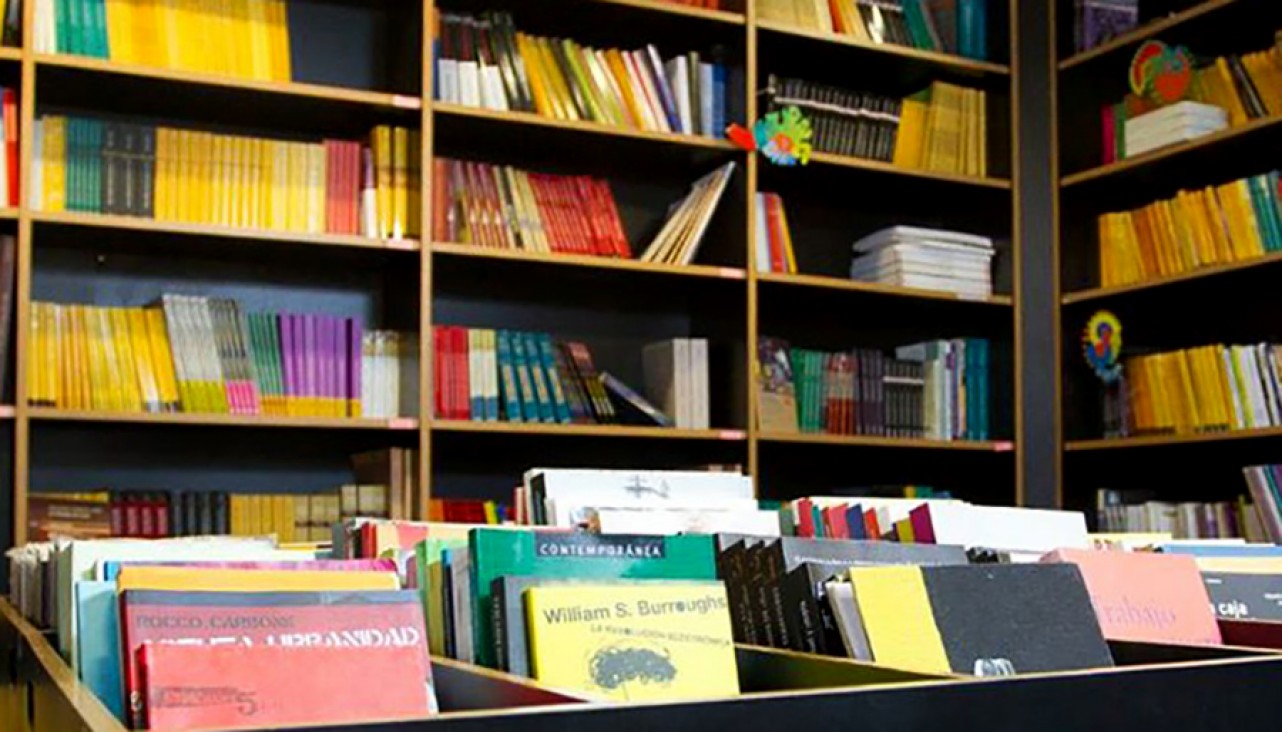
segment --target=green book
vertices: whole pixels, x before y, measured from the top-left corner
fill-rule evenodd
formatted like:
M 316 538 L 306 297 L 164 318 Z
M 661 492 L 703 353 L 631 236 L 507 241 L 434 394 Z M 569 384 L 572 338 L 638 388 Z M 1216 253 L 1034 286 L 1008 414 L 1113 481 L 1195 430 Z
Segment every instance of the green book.
M 461 539 L 427 539 L 418 543 L 415 548 L 418 590 L 427 624 L 429 650 L 434 654 L 443 655 L 445 648 L 444 603 L 443 589 L 439 567 L 444 550 L 460 550 L 466 548 L 468 541 Z
M 54 0 L 55 28 L 57 39 L 56 50 L 61 53 L 74 53 L 72 39 L 72 26 L 71 17 L 73 10 L 73 5 L 79 0 Z
M 716 580 L 715 555 L 712 536 L 685 535 L 665 537 L 659 536 L 602 535 L 545 531 L 536 532 L 477 528 L 470 533 L 470 556 L 473 644 L 477 663 L 494 669 L 498 664 L 494 634 L 492 587 L 494 579 L 503 576 L 566 578 Z

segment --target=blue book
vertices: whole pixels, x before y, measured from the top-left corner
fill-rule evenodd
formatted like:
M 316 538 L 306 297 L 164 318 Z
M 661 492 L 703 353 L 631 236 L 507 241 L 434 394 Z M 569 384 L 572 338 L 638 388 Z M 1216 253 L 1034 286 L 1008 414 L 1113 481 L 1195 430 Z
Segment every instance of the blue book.
M 726 92 L 728 71 L 725 65 L 716 63 L 713 67 L 713 115 L 714 123 L 711 137 L 719 138 L 723 136 L 728 125 Z
M 957 15 L 959 51 L 960 55 L 970 58 L 978 58 L 978 38 L 979 8 L 983 0 L 958 0 L 958 6 Z
M 645 49 L 640 52 L 645 58 L 646 68 L 650 73 L 654 86 L 658 92 L 660 102 L 671 130 L 680 133 L 683 129 L 672 90 L 666 77 L 661 58 L 653 45 L 647 45 Z
M 545 423 L 553 423 L 557 421 L 553 397 L 549 385 L 550 375 L 545 368 L 539 345 L 540 339 L 539 335 L 531 332 L 522 333 L 522 349 L 528 362 L 535 393 L 539 419 Z
M 709 63 L 700 63 L 698 71 L 699 77 L 701 125 L 700 133 L 705 136 L 719 137 L 722 133 L 716 126 L 714 79 L 714 66 Z
M 515 372 L 517 385 L 520 395 L 521 413 L 525 422 L 535 423 L 541 421 L 537 399 L 530 367 L 525 351 L 523 334 L 519 332 L 511 332 L 510 337 L 513 368 Z
M 500 390 L 506 414 L 506 420 L 510 422 L 522 422 L 522 397 L 518 386 L 514 361 L 512 343 L 512 334 L 504 329 L 497 332 L 497 358 L 500 381 Z
M 539 335 L 537 341 L 537 351 L 544 371 L 547 377 L 548 385 L 556 415 L 556 421 L 563 424 L 571 423 L 571 414 L 564 387 L 561 382 L 559 371 L 557 367 L 555 349 L 551 336 L 545 333 Z
M 979 362 L 980 380 L 980 398 L 979 402 L 980 414 L 980 440 L 987 440 L 991 437 L 990 414 L 991 386 L 991 362 L 990 358 L 991 344 L 986 340 L 979 340 L 980 352 Z
M 846 510 L 846 521 L 848 528 L 849 538 L 856 540 L 864 540 L 868 539 L 866 525 L 864 520 L 864 516 L 861 504 L 854 504 L 848 506 Z
M 1282 546 L 1267 544 L 1218 544 L 1212 545 L 1177 542 L 1158 545 L 1157 549 L 1160 553 L 1187 555 L 1196 557 L 1217 558 L 1261 558 L 1282 557 Z
M 1258 193 L 1258 201 L 1257 216 L 1263 218 L 1259 225 L 1270 234 L 1268 238 L 1272 242 L 1266 251 L 1277 251 L 1282 250 L 1282 218 L 1278 216 L 1275 174 L 1256 176 L 1252 181 Z
M 89 688 L 117 719 L 124 721 L 124 690 L 121 675 L 121 662 L 119 648 L 119 607 L 115 581 L 94 581 L 82 580 L 75 583 L 78 631 L 76 637 L 79 673 L 81 681 Z

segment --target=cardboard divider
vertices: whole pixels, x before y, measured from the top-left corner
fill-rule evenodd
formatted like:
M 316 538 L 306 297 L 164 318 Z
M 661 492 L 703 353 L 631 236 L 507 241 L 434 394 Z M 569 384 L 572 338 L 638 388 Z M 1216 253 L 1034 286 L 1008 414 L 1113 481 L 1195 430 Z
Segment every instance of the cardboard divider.
M 1238 621 L 1220 620 L 1219 625 L 1224 643 L 1230 645 L 1259 649 L 1282 650 L 1282 622 L 1270 621 L 1252 621 L 1242 620 Z

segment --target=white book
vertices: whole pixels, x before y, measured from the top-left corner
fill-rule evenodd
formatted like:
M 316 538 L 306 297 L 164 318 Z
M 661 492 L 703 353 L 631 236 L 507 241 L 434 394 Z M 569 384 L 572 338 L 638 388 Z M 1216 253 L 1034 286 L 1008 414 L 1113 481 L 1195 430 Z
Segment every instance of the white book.
M 486 330 L 486 358 L 484 366 L 485 371 L 486 391 L 487 402 L 491 405 L 496 405 L 500 403 L 497 356 L 497 333 L 493 330 Z
M 993 240 L 982 236 L 950 231 L 907 226 L 895 226 L 875 232 L 859 240 L 852 245 L 855 252 L 866 253 L 887 246 L 925 240 L 947 244 L 954 244 L 985 249 L 993 248 Z
M 469 407 L 472 420 L 478 420 L 481 415 L 476 413 L 477 398 L 484 394 L 485 386 L 483 380 L 482 363 L 485 357 L 482 343 L 483 337 L 482 332 L 476 329 L 467 329 L 468 347 L 468 367 Z
M 703 338 L 691 339 L 691 377 L 693 384 L 693 404 L 692 429 L 710 429 L 710 394 L 708 356 L 708 340 Z
M 1129 132 L 1126 136 L 1126 157 L 1131 157 L 1164 147 L 1190 141 L 1225 129 L 1226 125 L 1217 127 L 1186 127 L 1149 135 L 1132 136 Z
M 642 115 L 640 126 L 644 129 L 651 131 L 668 131 L 666 121 L 662 121 L 653 106 L 653 101 L 649 95 L 648 87 L 642 77 L 634 52 L 621 52 L 626 71 L 626 81 L 629 85 Z
M 1219 123 L 1228 124 L 1228 112 L 1222 108 L 1214 105 L 1189 101 L 1185 101 L 1156 109 L 1128 120 L 1127 127 L 1148 128 L 1171 124 L 1214 124 Z
M 756 193 L 754 244 L 755 270 L 760 273 L 767 273 L 772 271 L 769 249 L 769 240 L 765 193 Z
M 660 94 L 651 70 L 649 59 L 645 50 L 639 50 L 629 53 L 624 51 L 623 55 L 642 90 L 638 100 L 644 102 L 656 126 L 656 131 L 667 132 L 673 131 L 669 123 Z
M 712 63 L 700 63 L 698 71 L 700 76 L 699 80 L 701 120 L 702 127 L 701 134 L 705 136 L 720 137 L 723 131 L 713 129 L 714 119 L 714 75 Z
M 678 118 L 682 127 L 681 131 L 687 134 L 696 134 L 693 123 L 690 95 L 690 84 L 688 59 L 684 56 L 678 56 L 665 63 L 665 69 L 667 74 L 669 85 L 673 95 Z
M 31 180 L 29 199 L 29 204 L 32 209 L 39 210 L 43 209 L 44 189 L 44 156 L 43 152 L 44 136 L 44 127 L 42 119 L 36 118 L 34 122 L 33 133 L 33 163 L 30 176 Z
M 676 374 L 676 388 L 677 396 L 675 414 L 672 415 L 678 428 L 687 429 L 693 428 L 693 413 L 692 406 L 694 397 L 693 390 L 690 352 L 691 348 L 690 339 L 677 338 L 672 340 L 673 346 L 673 363 Z
M 536 468 L 525 472 L 524 485 L 529 493 L 532 508 L 542 501 L 549 508 L 547 525 L 566 527 L 575 526 L 581 518 L 574 513 L 574 509 L 586 506 L 656 506 L 714 507 L 743 499 L 755 500 L 751 478 L 737 473 L 697 471 L 614 470 Z
M 958 545 L 968 548 L 979 547 L 998 551 L 1044 553 L 1063 548 L 1090 548 L 1091 544 L 1088 534 L 1084 514 L 1073 511 L 986 506 L 932 502 L 928 508 L 930 526 L 936 544 Z
M 460 104 L 472 107 L 482 107 L 481 75 L 478 63 L 474 61 L 465 61 L 461 60 L 457 63 L 458 69 Z
M 1253 357 L 1264 389 L 1267 410 L 1270 420 L 1270 424 L 1275 426 L 1282 425 L 1282 417 L 1279 413 L 1279 392 L 1268 351 L 1269 346 L 1263 343 L 1254 347 Z
M 1252 401 L 1252 410 L 1254 426 L 1258 428 L 1271 426 L 1270 416 L 1262 381 L 1263 375 L 1254 349 L 1246 346 L 1236 347 L 1243 363 L 1243 376 L 1247 382 L 1248 392 Z
M 671 339 L 646 345 L 642 350 L 643 380 L 645 394 L 648 399 L 673 420 L 677 428 L 687 428 L 683 415 L 682 403 L 684 399 L 681 388 L 681 367 L 677 352 L 678 339 Z
M 681 534 L 710 534 L 729 533 L 749 536 L 772 537 L 780 536 L 781 530 L 778 511 L 758 510 L 754 501 L 744 501 L 742 508 L 728 510 L 701 508 L 627 508 L 607 507 L 585 508 L 589 526 L 599 534 L 623 534 L 665 536 Z
M 864 661 L 872 661 L 873 657 L 870 645 L 864 628 L 855 597 L 853 585 L 847 582 L 830 581 L 825 584 L 827 598 L 837 624 L 848 658 Z
M 438 61 L 437 68 L 440 100 L 448 103 L 461 104 L 461 96 L 459 92 L 459 85 L 458 64 L 457 60 L 442 57 Z

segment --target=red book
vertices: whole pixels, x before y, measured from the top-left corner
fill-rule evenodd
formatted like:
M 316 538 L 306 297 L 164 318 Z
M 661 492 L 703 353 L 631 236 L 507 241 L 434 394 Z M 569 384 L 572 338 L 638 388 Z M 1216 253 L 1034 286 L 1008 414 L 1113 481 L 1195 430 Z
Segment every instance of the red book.
M 141 651 L 139 661 L 144 669 L 145 725 L 152 730 L 222 729 L 232 727 L 274 728 L 283 725 L 350 723 L 426 716 L 430 711 L 427 688 L 421 681 L 427 665 L 422 654 L 408 647 L 355 647 L 191 646 L 147 644 Z
M 324 230 L 328 233 L 341 233 L 338 224 L 337 197 L 339 187 L 337 183 L 340 171 L 336 149 L 336 142 L 331 140 L 323 140 L 326 160 L 325 209 L 325 219 Z
M 129 537 L 141 537 L 141 519 L 139 513 L 139 506 L 136 496 L 129 494 L 124 497 L 124 536 Z
M 864 512 L 865 528 L 868 538 L 874 540 L 880 540 L 883 536 L 877 519 L 875 510 L 869 509 Z
M 796 502 L 796 511 L 798 515 L 798 521 L 797 532 L 799 537 L 806 538 L 813 538 L 816 536 L 814 523 L 813 502 L 808 499 L 802 499 Z
M 929 544 L 936 543 L 933 527 L 930 516 L 928 504 L 923 504 L 910 510 L 909 517 L 913 531 L 914 543 Z
M 346 217 L 348 234 L 358 234 L 360 230 L 361 171 L 361 160 L 362 150 L 359 142 L 352 141 L 347 143 L 347 155 L 346 170 L 347 174 L 346 195 L 347 216 Z
M 447 386 L 448 374 L 446 368 L 446 335 L 447 331 L 445 326 L 434 326 L 433 331 L 433 355 L 434 391 L 434 415 L 440 419 L 451 419 L 451 414 L 447 400 L 448 391 Z
M 19 158 L 18 129 L 19 125 L 16 90 L 6 87 L 1 98 L 3 109 L 3 121 L 5 132 L 5 145 L 7 168 L 5 172 L 8 184 L 8 206 L 15 207 L 19 205 L 19 192 L 20 188 L 19 173 Z
M 453 329 L 453 341 L 451 351 L 453 358 L 453 372 L 455 415 L 456 419 L 466 420 L 471 418 L 470 406 L 469 360 L 468 329 L 460 326 Z
M 529 174 L 530 187 L 533 191 L 540 217 L 543 222 L 551 250 L 555 252 L 566 252 L 565 237 L 559 217 L 553 209 L 548 193 L 545 175 L 537 174 Z
M 766 194 L 764 198 L 766 203 L 767 226 L 771 272 L 781 273 L 788 271 L 783 250 L 783 235 L 781 211 L 782 204 L 781 199 L 777 194 Z
M 845 539 L 849 538 L 848 528 L 846 524 L 845 513 L 846 513 L 845 506 L 835 506 L 822 509 L 825 527 L 826 538 L 841 539 Z
M 558 179 L 560 195 L 566 210 L 570 215 L 576 229 L 577 240 L 580 254 L 591 255 L 596 253 L 591 225 L 588 219 L 588 211 L 581 198 L 577 196 L 573 179 L 567 176 L 563 176 Z
M 432 225 L 432 239 L 437 242 L 452 242 L 456 240 L 450 234 L 449 222 L 450 206 L 449 167 L 452 161 L 436 157 L 433 162 L 432 195 L 433 218 Z
M 594 186 L 609 224 L 616 253 L 623 258 L 631 258 L 632 254 L 622 222 L 619 215 L 614 197 L 608 183 L 604 180 L 596 180 Z
M 1101 109 L 1101 123 L 1103 135 L 1102 144 L 1102 164 L 1108 164 L 1116 161 L 1116 139 L 1115 114 L 1113 105 L 1104 105 Z
M 613 247 L 608 237 L 608 233 L 602 222 L 598 206 L 591 187 L 591 178 L 587 176 L 577 176 L 569 180 L 579 203 L 579 210 L 583 212 L 591 237 L 591 254 L 607 257 L 613 256 Z

